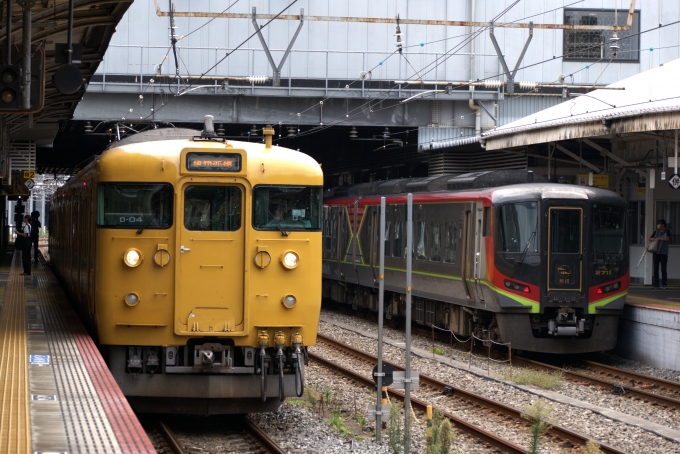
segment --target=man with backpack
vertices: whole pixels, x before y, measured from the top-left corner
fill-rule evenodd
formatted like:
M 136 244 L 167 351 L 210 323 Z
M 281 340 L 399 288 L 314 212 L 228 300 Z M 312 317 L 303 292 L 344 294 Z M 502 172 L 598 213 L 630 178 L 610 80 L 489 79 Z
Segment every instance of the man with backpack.
M 31 234 L 30 241 L 33 245 L 34 253 L 34 258 L 35 262 L 38 262 L 39 254 L 39 250 L 38 246 L 39 242 L 39 234 L 41 226 L 41 222 L 37 219 L 41 216 L 39 211 L 33 211 L 31 214 Z

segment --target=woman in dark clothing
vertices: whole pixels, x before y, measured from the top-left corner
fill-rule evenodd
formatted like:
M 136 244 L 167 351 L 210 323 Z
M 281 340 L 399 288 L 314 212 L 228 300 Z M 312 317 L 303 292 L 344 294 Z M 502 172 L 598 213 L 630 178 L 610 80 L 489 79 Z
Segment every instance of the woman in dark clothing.
M 657 229 L 649 240 L 650 241 L 658 240 L 657 250 L 653 254 L 653 269 L 652 284 L 653 288 L 658 289 L 659 287 L 659 273 L 661 276 L 661 288 L 665 290 L 667 287 L 667 265 L 670 239 L 671 233 L 666 229 L 667 225 L 665 220 L 661 219 L 657 223 Z
M 22 261 L 24 272 L 20 275 L 31 276 L 31 243 L 30 239 L 31 233 L 31 221 L 32 219 L 30 215 L 26 215 L 24 219 L 25 226 L 24 224 L 23 232 L 17 232 L 17 235 L 23 237 L 22 257 Z

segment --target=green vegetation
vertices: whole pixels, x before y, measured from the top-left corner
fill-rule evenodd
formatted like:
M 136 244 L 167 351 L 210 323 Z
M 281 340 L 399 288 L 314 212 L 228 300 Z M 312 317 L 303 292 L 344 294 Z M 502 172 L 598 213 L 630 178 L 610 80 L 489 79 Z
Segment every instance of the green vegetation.
M 341 434 L 346 436 L 350 436 L 350 437 L 354 435 L 352 431 L 347 428 L 343 420 L 339 411 L 334 412 L 333 416 L 326 421 L 337 431 Z
M 309 408 L 310 404 L 310 402 L 306 400 L 298 399 L 287 399 L 286 402 L 291 405 L 301 407 L 307 409 Z
M 451 446 L 455 440 L 455 434 L 452 430 L 451 422 L 439 411 L 434 411 L 433 418 L 429 425 L 426 437 L 426 454 L 450 454 L 451 450 Z
M 431 353 L 444 356 L 447 356 L 448 354 L 447 350 L 434 346 L 430 351 Z
M 522 385 L 531 385 L 540 387 L 546 389 L 555 389 L 561 387 L 564 382 L 563 374 L 560 372 L 548 372 L 537 370 L 526 369 L 518 372 L 509 372 L 504 375 L 504 379 Z
M 359 414 L 356 417 L 356 422 L 362 426 L 365 426 L 367 422 L 365 415 Z
M 389 445 L 393 454 L 402 454 L 404 451 L 404 447 L 408 442 L 410 446 L 411 433 L 404 433 L 403 429 L 404 423 L 401 418 L 401 411 L 403 407 L 403 403 L 398 403 L 390 399 L 390 412 L 388 426 L 388 431 Z M 404 418 L 409 418 L 410 422 L 412 419 L 410 414 L 406 413 Z M 408 428 L 412 428 L 411 423 Z
M 540 452 L 541 436 L 552 427 L 550 420 L 553 408 L 544 401 L 539 399 L 530 405 L 524 408 L 525 414 L 521 415 L 526 419 L 530 421 L 531 425 L 529 431 L 531 437 L 529 449 L 529 454 L 537 454 Z
M 585 447 L 586 449 L 586 453 L 589 454 L 602 454 L 602 450 L 600 449 L 600 445 L 596 442 L 592 440 L 588 440 Z

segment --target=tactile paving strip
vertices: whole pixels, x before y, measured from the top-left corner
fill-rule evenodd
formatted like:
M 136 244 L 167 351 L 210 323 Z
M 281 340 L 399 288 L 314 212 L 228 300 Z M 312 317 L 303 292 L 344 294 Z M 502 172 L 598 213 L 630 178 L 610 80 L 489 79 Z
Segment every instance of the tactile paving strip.
M 70 454 L 83 453 L 155 453 L 152 445 L 107 368 L 94 343 L 68 302 L 52 273 L 47 269 L 34 270 L 37 283 L 37 296 L 41 308 L 56 380 L 59 399 L 65 425 Z
M 31 438 L 28 381 L 28 367 L 26 321 L 24 303 L 24 277 L 20 275 L 21 267 L 19 254 L 15 254 L 0 315 L 0 399 L 2 406 L 0 413 L 0 453 L 24 453 L 31 452 Z

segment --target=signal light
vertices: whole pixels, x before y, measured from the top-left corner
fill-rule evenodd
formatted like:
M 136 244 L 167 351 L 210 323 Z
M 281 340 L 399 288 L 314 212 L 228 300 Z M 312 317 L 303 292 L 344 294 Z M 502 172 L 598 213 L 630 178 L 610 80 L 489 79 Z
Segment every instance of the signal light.
M 20 109 L 21 105 L 21 101 L 20 96 L 21 92 L 20 73 L 20 67 L 15 65 L 2 65 L 0 68 L 0 111 L 8 109 L 13 110 Z
M 530 287 L 526 285 L 515 282 L 509 280 L 505 280 L 504 283 L 506 287 L 506 288 L 519 292 L 527 293 L 531 293 Z
M 620 281 L 616 282 L 599 288 L 598 287 L 597 294 L 600 294 L 609 293 L 617 290 L 620 289 L 621 285 Z

